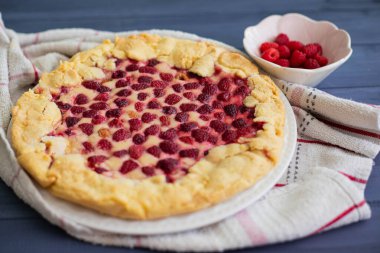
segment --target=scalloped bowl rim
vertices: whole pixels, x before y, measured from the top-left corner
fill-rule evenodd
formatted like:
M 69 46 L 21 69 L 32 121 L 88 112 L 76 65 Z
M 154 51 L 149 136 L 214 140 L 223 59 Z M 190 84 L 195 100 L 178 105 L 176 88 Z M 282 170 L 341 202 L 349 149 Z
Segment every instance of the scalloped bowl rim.
M 290 13 L 283 15 L 271 15 L 263 19 L 256 25 L 247 27 L 244 31 L 244 37 L 243 42 L 246 50 L 249 55 L 259 62 L 262 61 L 266 63 L 275 68 L 284 69 L 289 70 L 290 72 L 294 72 L 301 73 L 299 72 L 307 73 L 311 73 L 322 72 L 333 67 L 338 67 L 343 63 L 351 56 L 353 51 L 351 45 L 351 39 L 349 33 L 343 29 L 339 29 L 336 25 L 331 22 L 324 20 L 318 21 L 298 13 Z M 286 16 L 294 16 L 308 21 L 312 23 L 325 23 L 329 25 L 335 29 L 335 30 L 343 33 L 347 39 L 347 43 L 346 45 L 349 50 L 347 54 L 342 58 L 332 63 L 322 67 L 315 69 L 310 69 L 294 68 L 284 67 L 273 63 L 263 59 L 259 56 L 254 53 L 249 51 L 245 45 L 247 38 L 247 33 L 254 28 L 259 26 L 265 21 L 277 17 L 284 17 Z

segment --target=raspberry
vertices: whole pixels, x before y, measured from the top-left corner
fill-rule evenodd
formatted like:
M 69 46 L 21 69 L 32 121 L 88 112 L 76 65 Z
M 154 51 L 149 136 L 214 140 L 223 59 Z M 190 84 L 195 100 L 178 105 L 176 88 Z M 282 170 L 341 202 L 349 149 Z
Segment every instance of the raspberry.
M 194 122 L 190 122 L 186 123 L 182 123 L 179 127 L 181 131 L 185 132 L 189 132 L 193 129 L 197 127 L 197 124 Z
M 144 134 L 147 136 L 152 135 L 156 135 L 160 130 L 159 126 L 157 125 L 152 125 L 150 126 L 144 130 Z
M 160 76 L 162 80 L 168 82 L 172 81 L 174 77 L 173 76 L 172 74 L 168 73 L 160 73 Z
M 137 119 L 131 119 L 128 121 L 130 125 L 130 130 L 131 132 L 136 130 L 136 131 L 140 129 L 142 127 L 142 123 L 141 120 Z
M 191 136 L 198 142 L 200 143 L 206 141 L 209 137 L 209 133 L 207 131 L 200 129 L 196 129 L 191 132 Z
M 108 108 L 108 105 L 106 103 L 102 102 L 97 102 L 92 104 L 91 104 L 90 108 L 94 110 L 103 110 Z
M 306 57 L 310 58 L 311 57 L 312 57 L 317 54 L 318 50 L 318 47 L 314 44 L 309 44 L 305 45 L 302 49 L 302 52 L 306 54 Z
M 92 118 L 91 123 L 95 125 L 100 124 L 105 121 L 106 121 L 106 118 L 104 116 L 100 115 L 96 115 Z
M 115 151 L 113 154 L 113 156 L 115 156 L 119 158 L 126 156 L 128 153 L 128 151 L 126 150 L 118 150 L 120 151 Z
M 132 94 L 131 90 L 127 89 L 123 89 L 116 93 L 117 96 L 126 97 L 130 96 Z
M 164 173 L 169 174 L 175 170 L 178 165 L 178 160 L 171 158 L 166 158 L 168 159 L 159 160 L 157 163 L 157 167 L 161 169 Z
M 115 104 L 120 108 L 124 107 L 128 105 L 128 100 L 124 98 L 116 98 L 114 101 Z
M 117 142 L 123 141 L 124 140 L 130 137 L 131 136 L 129 131 L 128 131 L 124 129 L 120 129 L 116 131 L 115 131 L 112 136 L 112 139 Z
M 64 110 L 69 110 L 71 107 L 71 105 L 67 103 L 64 103 L 60 101 L 56 102 L 56 104 L 57 105 L 59 109 Z
M 158 158 L 159 158 L 161 153 L 161 149 L 157 146 L 153 146 L 149 148 L 148 147 L 147 152 L 150 154 Z
M 289 43 L 287 45 L 290 50 L 291 51 L 300 50 L 302 49 L 304 45 L 301 42 L 297 41 L 289 41 Z
M 130 83 L 128 80 L 124 79 L 121 79 L 117 81 L 115 85 L 116 88 L 120 88 L 125 87 L 131 84 Z
M 239 87 L 235 90 L 234 95 L 241 95 L 243 97 L 247 96 L 250 92 L 250 88 L 249 90 L 248 86 L 241 86 Z
M 235 104 L 232 104 L 224 106 L 224 112 L 228 115 L 232 117 L 235 117 L 237 113 L 238 108 L 237 107 Z
M 218 141 L 218 137 L 216 136 L 210 135 L 207 141 L 213 144 L 216 144 Z
M 230 100 L 229 99 L 231 98 L 231 93 L 227 92 L 223 92 L 223 93 L 218 94 L 217 98 L 218 100 L 226 102 Z
M 181 122 L 186 122 L 189 118 L 189 114 L 185 112 L 178 112 L 180 113 L 176 114 L 175 119 L 176 121 Z
M 100 93 L 108 92 L 111 91 L 111 88 L 104 86 L 99 86 L 99 88 L 97 88 L 97 91 Z
M 138 92 L 137 98 L 138 100 L 143 101 L 148 97 L 148 94 L 143 92 L 139 93 Z
M 303 67 L 306 69 L 315 69 L 320 67 L 320 66 L 317 60 L 316 59 L 308 58 L 304 63 Z
M 113 117 L 116 118 L 120 117 L 122 113 L 121 109 L 116 108 L 118 109 L 111 109 L 106 112 L 106 117 L 111 118 Z
M 189 136 L 183 136 L 179 137 L 179 140 L 185 143 L 189 144 L 193 144 L 193 139 Z
M 183 103 L 185 104 L 181 104 L 180 107 L 181 111 L 185 112 L 196 111 L 194 110 L 198 107 L 197 106 L 196 104 L 187 103 Z
M 261 56 L 261 57 L 266 60 L 270 62 L 273 62 L 277 60 L 278 58 L 279 60 L 280 55 L 279 51 L 277 49 L 273 48 L 270 48 L 263 52 Z
M 206 103 L 210 100 L 211 96 L 207 94 L 203 93 L 201 93 L 197 98 L 197 100 L 203 103 Z
M 75 99 L 74 103 L 80 105 L 82 105 L 88 103 L 88 97 L 86 95 L 82 94 L 78 94 Z
M 148 108 L 151 109 L 157 109 L 161 107 L 160 103 L 156 100 L 151 100 L 153 101 L 150 101 L 147 105 Z
M 138 79 L 138 83 L 151 83 L 153 79 L 152 77 L 148 76 L 140 76 Z
M 133 145 L 131 146 L 130 146 L 128 150 L 129 152 L 129 156 L 135 159 L 141 158 L 140 157 L 144 151 L 144 147 L 140 145 Z
M 170 125 L 170 121 L 169 117 L 165 116 L 160 116 L 160 117 L 159 119 L 163 126 L 168 126 Z
M 171 106 L 164 106 L 162 112 L 163 110 L 163 113 L 168 115 L 175 114 L 177 113 L 177 109 L 175 107 Z
M 290 59 L 290 66 L 293 67 L 298 67 L 302 65 L 306 60 L 306 55 L 300 51 L 299 50 L 295 50 L 292 54 L 291 58 Z
M 199 153 L 199 150 L 197 149 L 184 149 L 186 150 L 182 150 L 179 152 L 179 156 L 182 157 L 197 158 Z
M 265 42 L 261 44 L 260 48 L 260 52 L 263 53 L 267 50 L 271 48 L 277 49 L 280 46 L 277 43 L 273 42 Z
M 101 174 L 104 172 L 109 171 L 107 169 L 100 167 L 95 167 L 94 170 L 96 173 Z
M 109 98 L 109 94 L 107 93 L 101 93 L 97 95 L 94 99 L 94 100 L 101 101 L 107 101 Z
M 89 162 L 90 167 L 92 167 L 96 164 L 104 162 L 106 159 L 107 161 L 107 157 L 102 155 L 98 155 L 96 156 L 91 156 L 87 158 L 88 164 Z
M 93 118 L 96 114 L 97 116 L 97 111 L 95 110 L 88 110 L 83 112 L 83 117 L 88 118 Z
M 217 87 L 216 85 L 212 84 L 208 85 L 207 85 L 203 88 L 202 92 L 209 95 L 212 95 L 216 93 L 218 88 Z
M 144 107 L 144 104 L 141 102 L 137 102 L 135 105 L 135 107 L 136 111 L 140 112 L 143 111 Z
M 238 129 L 239 129 L 243 128 L 247 126 L 247 123 L 243 120 L 245 119 L 240 118 L 238 119 L 237 119 L 232 122 L 232 126 L 233 126 Z
M 197 112 L 201 114 L 207 114 L 211 113 L 213 109 L 210 105 L 206 104 L 203 105 L 197 109 Z
M 151 82 L 151 87 L 157 88 L 161 88 L 162 89 L 168 86 L 168 83 L 164 81 L 156 80 L 155 80 Z
M 94 126 L 92 124 L 88 123 L 83 123 L 78 126 L 82 131 L 84 133 L 89 136 L 90 135 L 94 132 L 93 131 Z
M 321 45 L 318 43 L 313 43 L 317 48 L 317 54 L 322 55 L 323 53 L 323 51 Z
M 264 126 L 265 122 L 254 122 L 252 125 L 252 127 L 256 130 L 262 130 L 263 128 L 263 124 Z
M 179 148 L 178 144 L 175 143 L 171 141 L 162 141 L 159 145 L 159 146 L 164 153 L 171 154 L 175 154 L 179 149 Z
M 153 92 L 154 96 L 157 98 L 161 97 L 165 95 L 165 91 L 162 89 L 154 89 Z
M 94 149 L 93 145 L 89 142 L 83 142 L 82 144 L 86 151 L 89 152 L 95 151 L 94 150 Z
M 153 176 L 155 174 L 155 170 L 154 167 L 149 166 L 145 166 L 141 168 L 141 171 L 147 176 Z
M 149 59 L 147 63 L 147 66 L 153 67 L 158 64 L 160 63 L 157 59 L 153 58 L 154 59 Z
M 126 72 L 122 70 L 116 70 L 114 73 L 113 71 L 112 78 L 116 79 L 125 77 L 126 76 Z
M 224 91 L 228 91 L 230 89 L 232 82 L 233 82 L 231 78 L 224 78 L 219 81 L 218 86 L 219 90 Z
M 140 67 L 139 70 L 140 73 L 147 73 L 152 74 L 156 73 L 157 70 L 153 67 L 149 66 L 142 66 L 144 67 Z
M 83 81 L 82 84 L 85 88 L 93 90 L 97 90 L 99 88 L 100 84 L 99 82 L 95 81 Z
M 134 143 L 138 145 L 139 145 L 145 142 L 146 140 L 145 136 L 141 134 L 135 134 L 132 139 L 133 143 Z
M 181 84 L 177 83 L 177 84 L 172 85 L 172 89 L 176 92 L 178 93 L 182 92 L 184 88 L 183 87 Z
M 279 33 L 275 39 L 275 42 L 280 45 L 286 45 L 289 41 L 289 37 L 285 34 L 284 33 L 280 33 L 280 35 Z
M 223 103 L 222 103 L 219 101 L 213 101 L 212 106 L 214 109 L 222 109 L 223 107 Z
M 220 120 L 224 118 L 225 114 L 224 112 L 216 112 L 215 114 L 214 112 L 214 117 Z
M 137 168 L 138 166 L 139 165 L 135 162 L 131 160 L 126 160 L 128 161 L 124 161 L 120 169 L 119 170 L 121 174 L 126 174 L 131 171 Z
M 208 116 L 204 115 L 200 115 L 200 119 L 202 119 L 204 121 L 209 121 L 210 119 Z
M 253 128 L 247 127 L 240 129 L 237 131 L 238 136 L 245 136 L 254 132 L 252 129 Z
M 235 141 L 237 137 L 237 134 L 235 130 L 229 130 L 225 131 L 222 135 L 222 140 L 226 142 L 226 143 L 230 143 Z
M 252 110 L 248 113 L 247 118 L 251 119 L 255 118 L 255 110 L 254 109 Z
M 246 113 L 245 112 L 249 111 L 249 108 L 244 105 L 242 105 L 239 107 L 239 111 L 242 113 Z
M 150 86 L 149 85 L 148 83 L 136 83 L 138 84 L 134 84 L 130 87 L 134 90 L 137 91 L 146 89 Z
M 138 70 L 139 68 L 137 64 L 131 64 L 126 67 L 126 71 L 131 72 Z
M 216 132 L 220 133 L 224 132 L 227 128 L 227 125 L 221 121 L 219 120 L 212 120 L 210 123 L 210 127 L 214 129 Z
M 196 98 L 195 97 L 194 93 L 190 92 L 186 92 L 182 94 L 184 95 L 183 96 L 188 99 L 192 101 Z
M 77 124 L 80 120 L 80 118 L 74 117 L 67 117 L 65 120 L 67 127 L 71 127 Z
M 274 62 L 274 63 L 283 67 L 289 67 L 290 65 L 290 63 L 288 59 L 279 59 Z
M 239 77 L 235 77 L 234 80 L 235 84 L 239 86 L 242 85 L 247 85 L 247 79 L 244 79 Z
M 160 133 L 159 137 L 164 140 L 172 140 L 176 138 L 177 137 L 177 133 L 175 129 L 173 128 L 171 128 L 165 131 Z
M 187 90 L 198 89 L 200 85 L 199 83 L 195 82 L 192 82 L 184 84 L 184 88 Z
M 290 56 L 291 55 L 290 50 L 286 45 L 281 45 L 281 47 L 280 45 L 278 49 L 280 56 L 280 58 L 288 59 Z
M 147 123 L 151 122 L 152 121 L 157 118 L 157 116 L 153 114 L 147 112 L 143 114 L 141 118 L 142 122 Z
M 327 65 L 328 63 L 328 59 L 325 57 L 318 54 L 317 53 L 314 57 L 318 62 L 318 64 L 322 67 Z
M 85 111 L 85 108 L 80 106 L 75 106 L 71 107 L 70 111 L 74 114 L 79 114 Z
M 105 139 L 101 139 L 97 144 L 98 147 L 103 150 L 111 150 L 112 146 L 112 143 Z
M 170 95 L 166 97 L 165 102 L 166 103 L 170 105 L 172 105 L 176 104 L 182 99 L 179 95 L 175 94 L 170 94 Z
M 123 127 L 123 123 L 119 118 L 118 120 L 117 118 L 112 120 L 107 124 L 111 127 L 115 127 L 118 128 Z

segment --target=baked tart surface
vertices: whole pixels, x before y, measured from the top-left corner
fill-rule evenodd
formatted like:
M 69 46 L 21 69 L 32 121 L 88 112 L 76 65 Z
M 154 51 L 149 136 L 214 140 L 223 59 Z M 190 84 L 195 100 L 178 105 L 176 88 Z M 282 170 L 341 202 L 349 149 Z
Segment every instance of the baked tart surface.
M 199 210 L 227 199 L 253 185 L 274 167 L 279 157 L 283 141 L 284 109 L 277 89 L 269 77 L 259 74 L 257 67 L 239 53 L 232 52 L 208 42 L 185 40 L 149 34 L 139 34 L 104 42 L 95 48 L 74 55 L 69 61 L 63 62 L 52 72 L 43 74 L 36 87 L 22 95 L 13 110 L 12 141 L 19 162 L 36 181 L 56 196 L 116 217 L 135 219 L 154 219 Z

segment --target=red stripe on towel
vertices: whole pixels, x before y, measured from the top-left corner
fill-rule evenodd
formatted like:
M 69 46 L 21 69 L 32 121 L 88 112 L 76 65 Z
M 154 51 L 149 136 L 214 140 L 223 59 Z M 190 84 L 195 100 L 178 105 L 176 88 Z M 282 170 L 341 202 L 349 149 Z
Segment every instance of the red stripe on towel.
M 333 219 L 318 229 L 309 235 L 313 235 L 321 232 L 326 229 L 330 227 L 337 222 L 349 214 L 353 211 L 365 205 L 366 201 L 364 200 L 357 204 L 355 204 L 342 212 Z
M 339 171 L 339 173 L 345 176 L 350 179 L 350 180 L 358 183 L 365 184 L 367 183 L 367 180 L 359 178 L 356 178 L 356 177 L 341 171 Z

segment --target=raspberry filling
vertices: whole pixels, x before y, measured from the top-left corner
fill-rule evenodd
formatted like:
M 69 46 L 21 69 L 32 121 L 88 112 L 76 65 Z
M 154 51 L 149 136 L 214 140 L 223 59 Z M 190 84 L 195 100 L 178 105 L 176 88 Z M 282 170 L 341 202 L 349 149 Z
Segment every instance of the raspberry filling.
M 111 177 L 123 176 L 135 179 L 142 179 L 156 175 L 165 175 L 168 182 L 172 182 L 188 173 L 190 167 L 207 154 L 208 150 L 216 146 L 237 142 L 240 137 L 253 137 L 262 127 L 263 123 L 253 123 L 254 109 L 243 106 L 243 101 L 250 91 L 246 80 L 225 72 L 216 67 L 215 74 L 210 77 L 200 77 L 185 70 L 174 68 L 163 62 L 153 59 L 144 62 L 140 61 L 115 59 L 117 64 L 116 71 L 103 70 L 106 76 L 103 80 L 88 80 L 73 88 L 63 87 L 60 93 L 53 95 L 53 100 L 62 112 L 62 121 L 50 135 L 55 136 L 65 136 L 70 142 L 65 152 L 86 156 L 88 168 L 100 174 Z

